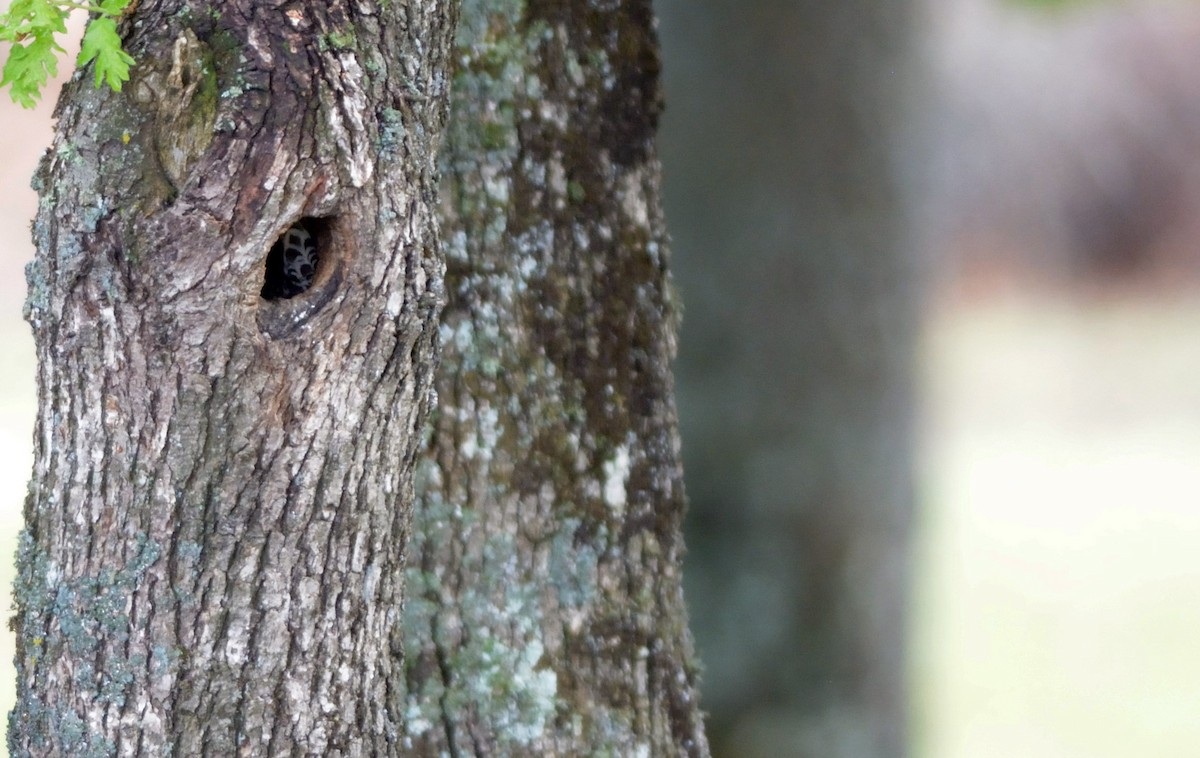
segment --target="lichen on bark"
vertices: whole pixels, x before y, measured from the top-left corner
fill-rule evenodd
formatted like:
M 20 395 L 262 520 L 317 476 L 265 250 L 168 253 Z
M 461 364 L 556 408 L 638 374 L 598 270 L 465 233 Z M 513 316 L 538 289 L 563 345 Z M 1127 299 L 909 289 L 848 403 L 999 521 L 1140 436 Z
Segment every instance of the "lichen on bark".
M 412 470 L 430 390 L 443 268 L 436 229 L 435 155 L 445 116 L 453 9 L 439 0 L 378 4 L 369 0 L 272 7 L 246 0 L 210 4 L 183 0 L 143 0 L 121 26 L 123 41 L 141 65 L 123 93 L 92 89 L 80 71 L 59 100 L 57 134 L 34 180 L 41 195 L 26 307 L 39 359 L 34 474 L 26 504 L 16 595 L 18 701 L 8 728 L 10 755 L 394 755 L 403 706 L 393 696 L 399 665 L 391 647 L 401 601 Z M 281 232 L 302 217 L 321 217 L 327 256 L 311 291 L 282 305 L 260 298 L 266 254 Z
M 696 696 L 696 674 L 679 582 L 683 499 L 670 374 L 676 311 L 670 292 L 653 141 L 660 104 L 656 39 L 648 3 L 552 2 L 465 2 L 458 33 L 452 108 L 442 160 L 442 219 L 447 258 L 447 304 L 441 323 L 442 362 L 437 379 L 438 403 L 419 470 L 405 625 L 408 721 L 405 743 L 416 755 L 704 755 L 707 751 Z

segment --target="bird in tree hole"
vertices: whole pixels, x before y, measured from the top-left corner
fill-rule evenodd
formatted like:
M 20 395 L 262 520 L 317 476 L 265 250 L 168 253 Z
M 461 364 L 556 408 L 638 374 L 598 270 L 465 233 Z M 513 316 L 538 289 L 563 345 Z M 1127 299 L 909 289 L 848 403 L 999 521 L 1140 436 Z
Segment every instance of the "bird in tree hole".
M 312 284 L 319 259 L 315 238 L 303 224 L 299 222 L 292 226 L 275 242 L 267 256 L 262 297 L 269 300 L 292 298 L 308 290 Z

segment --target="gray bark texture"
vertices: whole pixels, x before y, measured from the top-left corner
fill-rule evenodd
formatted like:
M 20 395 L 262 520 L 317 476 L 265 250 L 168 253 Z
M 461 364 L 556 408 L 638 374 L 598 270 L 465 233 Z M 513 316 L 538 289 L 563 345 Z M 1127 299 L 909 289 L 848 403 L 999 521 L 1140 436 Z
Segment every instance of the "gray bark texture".
M 913 508 L 913 379 L 919 287 L 911 213 L 917 152 L 908 125 L 910 103 L 922 90 L 913 2 L 754 0 L 666 0 L 661 4 L 671 103 L 664 128 L 667 212 L 674 230 L 678 278 L 689 304 L 678 373 L 690 492 L 688 587 L 698 647 L 706 666 L 705 699 L 714 754 L 734 758 L 896 758 L 906 753 L 905 638 L 910 530 Z
M 442 361 L 437 377 L 438 405 L 427 450 L 419 464 L 405 616 L 407 691 L 411 709 L 405 736 L 415 756 L 702 756 L 708 754 L 696 694 L 696 673 L 681 592 L 683 488 L 671 375 L 677 307 L 669 283 L 655 139 L 661 104 L 657 37 L 649 0 L 489 2 L 467 1 L 463 8 L 456 49 L 451 117 L 443 159 L 444 236 L 447 252 L 447 304 L 441 325 Z
M 39 407 L 35 459 L 16 583 L 19 694 L 8 737 L 13 756 L 706 755 L 680 581 L 683 494 L 670 369 L 676 314 L 668 283 L 654 139 L 660 104 L 657 45 L 649 2 L 466 2 L 458 42 L 453 41 L 459 5 L 422 0 L 307 3 L 143 1 L 121 29 L 138 66 L 122 94 L 92 89 L 85 70 L 63 92 L 57 136 L 35 179 L 41 194 L 27 312 L 37 342 Z M 320 260 L 312 288 L 290 299 L 263 299 L 264 265 L 274 241 L 301 218 L 315 234 Z
M 436 151 L 446 112 L 453 11 L 436 1 L 311 3 L 143 1 L 121 28 L 137 67 L 121 94 L 91 87 L 91 69 L 78 72 L 59 101 L 57 135 L 34 180 L 41 196 L 27 306 L 38 356 L 35 467 L 21 536 L 16 601 L 18 704 L 10 717 L 9 748 L 12 756 L 396 756 L 401 718 L 399 617 L 413 466 L 430 393 L 443 268 L 437 235 Z M 289 301 L 260 298 L 266 254 L 282 231 L 304 216 L 317 217 L 322 258 L 312 289 Z

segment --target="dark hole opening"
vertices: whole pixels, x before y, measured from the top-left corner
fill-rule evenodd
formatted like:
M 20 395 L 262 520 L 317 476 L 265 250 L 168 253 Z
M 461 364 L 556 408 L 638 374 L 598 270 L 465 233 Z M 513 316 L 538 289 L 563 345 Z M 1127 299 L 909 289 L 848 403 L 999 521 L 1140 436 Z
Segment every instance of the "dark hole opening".
M 321 259 L 328 256 L 328 250 L 322 249 L 329 245 L 328 219 L 305 217 L 291 225 L 273 245 L 266 258 L 263 287 L 260 295 L 267 300 L 290 299 L 307 291 L 313 284 L 320 269 Z

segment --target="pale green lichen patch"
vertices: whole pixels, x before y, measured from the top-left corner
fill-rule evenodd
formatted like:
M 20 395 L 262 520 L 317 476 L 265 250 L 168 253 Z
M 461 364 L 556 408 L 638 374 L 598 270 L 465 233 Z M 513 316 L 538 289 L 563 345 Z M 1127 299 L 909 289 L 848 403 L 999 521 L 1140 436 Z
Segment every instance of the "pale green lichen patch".
M 17 579 L 14 583 L 15 625 L 21 638 L 17 648 L 25 653 L 17 661 L 19 691 L 34 677 L 48 675 L 65 655 L 70 657 L 75 685 L 99 702 L 121 705 L 138 672 L 144 671 L 146 662 L 142 655 L 127 656 L 118 652 L 129 634 L 129 604 L 150 566 L 161 556 L 158 544 L 139 534 L 133 558 L 122 568 L 101 571 L 97 574 L 65 579 L 25 530 L 18 539 Z M 22 722 L 21 733 L 38 735 L 46 744 L 83 755 L 111 755 L 112 745 L 87 732 L 83 720 L 75 713 L 43 708 L 33 696 L 19 694 L 17 707 L 10 715 L 10 723 Z
M 329 49 L 338 50 L 345 50 L 357 48 L 357 40 L 353 31 L 349 29 L 344 30 L 339 30 L 331 31 L 322 36 L 318 41 L 319 49 L 323 52 Z
M 542 614 L 536 581 L 521 572 L 510 559 L 516 553 L 510 537 L 500 534 L 489 538 L 480 551 L 471 551 L 461 570 L 473 578 L 470 587 L 460 588 L 450 603 L 441 589 L 451 580 L 413 564 L 406 573 L 407 589 L 404 622 L 409 683 L 419 687 L 405 695 L 410 724 L 409 735 L 415 737 L 446 720 L 463 721 L 470 712 L 508 749 L 530 745 L 542 736 L 558 710 L 557 674 L 543 665 Z M 412 555 L 420 557 L 430 541 L 445 544 L 479 518 L 475 512 L 446 504 L 431 487 L 440 475 L 427 460 L 417 478 L 425 499 L 415 518 Z M 435 658 L 442 673 L 415 680 L 411 669 L 430 665 Z
M 380 114 L 380 126 L 379 131 L 380 149 L 384 154 L 391 155 L 396 154 L 404 144 L 406 133 L 402 112 L 393 108 L 383 108 Z
M 577 518 L 569 518 L 564 520 L 549 543 L 548 564 L 548 577 L 557 597 L 560 607 L 568 611 L 577 611 L 586 607 L 595 600 L 597 589 L 597 575 L 600 557 L 595 545 L 607 543 L 607 535 L 602 533 L 582 544 L 576 537 L 583 523 Z
M 466 174 L 488 165 L 509 166 L 515 158 L 519 144 L 516 128 L 518 104 L 524 100 L 530 62 L 545 28 L 544 23 L 522 29 L 525 5 L 523 0 L 491 3 L 480 0 L 467 0 L 463 5 L 455 49 L 455 78 L 452 90 L 452 110 L 455 114 L 447 128 L 447 149 L 442 152 L 443 172 Z M 458 197 L 469 202 L 479 193 L 465 192 Z
M 82 243 L 84 231 L 94 231 L 103 213 L 94 202 L 89 204 L 82 203 L 81 219 L 86 229 L 56 229 L 56 234 L 50 235 L 55 221 L 57 204 L 62 201 L 58 190 L 46 189 L 45 178 L 51 170 L 50 164 L 62 159 L 55 150 L 44 155 L 32 185 L 39 191 L 38 212 L 31 227 L 33 241 L 38 251 L 44 251 L 26 265 L 27 296 L 23 308 L 23 315 L 30 323 L 45 316 L 48 310 L 53 283 L 51 271 L 59 278 L 68 278 L 76 275 L 86 267 L 86 254 Z M 94 182 L 95 178 L 89 175 L 79 177 L 81 182 Z M 82 161 L 79 166 L 87 166 Z
M 486 703 L 493 716 L 493 724 L 498 733 L 506 735 L 517 745 L 528 745 L 543 736 L 548 721 L 554 716 L 557 705 L 557 679 L 554 670 L 538 669 L 543 653 L 543 644 L 535 636 L 526 646 L 516 647 L 491 636 L 484 630 L 480 644 L 461 649 L 451 665 L 464 666 L 477 674 L 469 687 L 473 703 Z M 522 608 L 514 608 L 509 613 L 520 613 Z
M 30 698 L 26 708 L 21 712 L 14 710 L 9 715 L 9 754 L 15 756 L 24 754 L 12 740 L 20 730 L 29 729 L 30 724 L 36 724 L 38 729 L 26 732 L 32 736 L 34 747 L 57 749 L 56 754 L 68 755 L 81 758 L 107 758 L 116 754 L 115 743 L 91 732 L 83 719 L 75 712 L 59 708 L 47 708 L 34 698 Z

